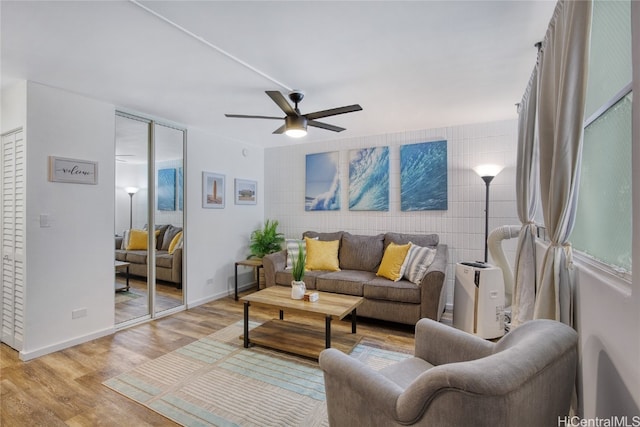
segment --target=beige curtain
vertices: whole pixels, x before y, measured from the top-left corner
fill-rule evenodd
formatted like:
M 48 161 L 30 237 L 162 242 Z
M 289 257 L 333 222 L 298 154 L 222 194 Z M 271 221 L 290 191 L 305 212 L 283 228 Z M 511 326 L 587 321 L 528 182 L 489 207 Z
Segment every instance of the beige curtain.
M 537 63 L 519 107 L 518 138 L 516 185 L 517 211 L 522 225 L 519 235 L 516 253 L 514 274 L 515 278 L 512 302 L 512 312 L 511 327 L 515 328 L 526 321 L 533 319 L 536 288 L 536 232 L 537 228 L 534 222 L 539 195 L 539 162 L 536 123 L 538 80 L 538 65 Z
M 585 97 L 586 91 L 592 1 L 573 1 L 559 0 L 542 46 L 539 65 L 538 130 L 540 153 L 540 172 L 541 198 L 544 220 L 551 242 L 544 256 L 542 272 L 534 309 L 534 318 L 546 318 L 558 320 L 573 325 L 573 296 L 572 249 L 568 239 L 574 224 L 581 159 Z

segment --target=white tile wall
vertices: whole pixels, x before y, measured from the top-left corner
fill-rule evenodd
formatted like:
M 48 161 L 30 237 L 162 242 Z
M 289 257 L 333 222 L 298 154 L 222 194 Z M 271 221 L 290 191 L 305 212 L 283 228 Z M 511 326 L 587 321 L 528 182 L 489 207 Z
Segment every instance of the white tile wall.
M 389 231 L 415 233 L 438 233 L 441 241 L 449 246 L 449 266 L 447 274 L 447 303 L 453 302 L 454 265 L 458 262 L 484 259 L 485 183 L 471 170 L 474 166 L 484 163 L 504 164 L 505 168 L 490 185 L 490 230 L 502 225 L 520 224 L 517 215 L 515 189 L 517 137 L 517 120 L 504 121 L 336 140 L 319 143 L 272 148 L 265 150 L 265 218 L 278 220 L 285 237 L 299 237 L 305 230 L 328 231 L 344 230 L 356 234 L 372 235 Z M 448 211 L 400 212 L 400 174 L 399 155 L 400 145 L 447 139 L 448 159 Z M 348 150 L 374 146 L 390 146 L 390 208 L 388 212 L 348 211 Z M 329 212 L 316 211 L 306 212 L 304 208 L 305 176 L 305 154 L 340 151 L 341 199 L 342 210 Z M 516 239 L 504 242 L 505 253 L 512 264 L 515 255 Z

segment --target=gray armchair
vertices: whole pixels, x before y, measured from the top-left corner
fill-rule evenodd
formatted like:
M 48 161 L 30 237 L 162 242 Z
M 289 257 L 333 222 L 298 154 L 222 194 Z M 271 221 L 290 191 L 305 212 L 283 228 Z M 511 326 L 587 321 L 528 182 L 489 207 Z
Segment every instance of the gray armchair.
M 376 372 L 353 358 L 335 349 L 324 350 L 320 355 L 319 362 L 324 374 L 329 421 L 331 426 L 448 426 L 556 426 L 559 418 L 568 414 L 575 381 L 577 362 L 577 333 L 567 325 L 549 320 L 536 320 L 525 323 L 495 343 L 484 340 L 449 326 L 425 318 L 417 322 L 415 336 L 415 356 Z

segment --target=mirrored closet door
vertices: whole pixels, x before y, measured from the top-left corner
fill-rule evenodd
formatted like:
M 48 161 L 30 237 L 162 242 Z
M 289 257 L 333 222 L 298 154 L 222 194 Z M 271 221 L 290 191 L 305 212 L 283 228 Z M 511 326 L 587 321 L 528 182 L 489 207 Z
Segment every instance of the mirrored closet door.
M 184 219 L 184 151 L 186 130 L 125 113 L 118 113 L 116 117 L 115 184 L 115 312 L 116 325 L 124 326 L 184 308 L 184 254 L 183 241 Z

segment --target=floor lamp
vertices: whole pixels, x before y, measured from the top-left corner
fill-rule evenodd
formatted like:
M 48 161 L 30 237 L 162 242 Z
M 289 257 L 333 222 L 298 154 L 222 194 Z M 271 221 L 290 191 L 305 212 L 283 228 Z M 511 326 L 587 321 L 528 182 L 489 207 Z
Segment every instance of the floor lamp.
M 489 210 L 489 189 L 490 183 L 494 178 L 494 177 L 500 173 L 503 167 L 498 165 L 492 164 L 485 164 L 477 166 L 472 169 L 482 178 L 486 185 L 486 190 L 485 227 L 484 252 L 484 263 L 487 263 L 488 259 L 488 232 Z
M 128 229 L 132 229 L 132 202 L 133 196 L 137 193 L 139 189 L 135 187 L 126 187 L 125 190 L 130 197 L 130 228 Z

